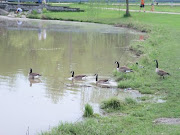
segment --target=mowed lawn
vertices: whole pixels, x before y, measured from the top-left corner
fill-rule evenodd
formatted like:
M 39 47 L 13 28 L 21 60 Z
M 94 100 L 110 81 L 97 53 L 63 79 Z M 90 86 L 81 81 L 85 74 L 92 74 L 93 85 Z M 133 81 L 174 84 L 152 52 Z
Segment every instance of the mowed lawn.
M 124 78 L 119 83 L 119 88 L 125 88 L 130 87 L 137 90 L 146 95 L 141 99 L 141 102 L 123 103 L 127 101 L 122 101 L 122 107 L 119 109 L 111 110 L 107 116 L 98 116 L 86 119 L 82 122 L 74 123 L 66 123 L 58 125 L 48 132 L 41 133 L 39 134 L 52 135 L 66 134 L 89 135 L 93 134 L 104 135 L 108 134 L 111 135 L 121 135 L 119 134 L 128 135 L 180 135 L 180 125 L 155 124 L 153 121 L 157 118 L 167 117 L 168 118 L 180 118 L 180 46 L 180 15 L 158 14 L 139 12 L 133 12 L 129 18 L 123 17 L 125 12 L 121 11 L 106 10 L 99 8 L 94 8 L 96 5 L 88 4 L 71 4 L 72 7 L 79 7 L 85 10 L 85 12 L 53 12 L 45 11 L 43 15 L 33 14 L 29 17 L 34 18 L 76 21 L 89 22 L 93 22 L 105 24 L 124 26 L 142 31 L 146 31 L 148 38 L 143 42 L 132 42 L 130 47 L 137 51 L 141 51 L 142 54 L 138 62 L 146 68 L 140 69 L 133 65 L 128 65 L 136 71 L 132 74 L 123 75 L 112 71 L 117 78 Z M 165 79 L 160 78 L 155 72 L 155 59 L 159 60 L 159 67 L 170 73 L 170 76 L 165 77 Z M 158 96 L 167 102 L 161 103 L 150 102 L 151 96 Z M 172 8 L 173 13 L 177 11 L 176 7 L 166 7 L 166 11 Z
M 125 2 L 124 4 L 122 3 L 118 4 L 120 3 L 94 3 L 78 4 L 74 3 L 68 4 L 62 3 L 64 4 L 58 3 L 50 3 L 50 5 L 55 6 L 68 6 L 76 8 L 85 8 L 90 6 L 94 8 L 98 7 L 99 8 L 109 8 L 122 9 L 126 9 Z M 175 12 L 180 13 L 180 5 L 176 5 L 176 3 L 166 3 L 166 5 L 161 5 L 165 3 L 159 3 L 159 5 L 155 5 L 157 4 L 155 2 L 154 7 L 155 11 L 164 12 Z M 139 10 L 140 8 L 140 3 L 134 3 L 132 6 L 130 3 L 129 8 L 131 10 Z M 151 5 L 150 3 L 146 3 L 145 1 L 145 7 L 146 11 L 150 11 L 152 6 Z M 178 2 L 177 4 L 179 4 Z

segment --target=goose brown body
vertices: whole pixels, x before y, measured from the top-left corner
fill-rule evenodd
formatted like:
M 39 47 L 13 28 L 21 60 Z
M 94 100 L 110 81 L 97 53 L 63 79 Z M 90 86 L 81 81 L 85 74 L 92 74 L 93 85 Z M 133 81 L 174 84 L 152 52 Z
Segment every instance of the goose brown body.
M 157 74 L 161 76 L 168 75 L 169 75 L 169 73 L 164 71 L 160 69 L 158 69 Z
M 98 74 L 95 74 L 96 78 L 96 84 L 101 83 L 108 83 L 109 80 L 108 79 L 98 80 Z
M 117 65 L 117 71 L 120 72 L 133 72 L 133 70 L 125 66 L 119 67 L 120 65 L 118 61 L 115 61 L 115 62 Z
M 155 71 L 158 75 L 163 77 L 163 79 L 165 75 L 171 75 L 169 73 L 163 70 L 158 68 L 158 62 L 159 61 L 155 60 L 156 64 L 156 70 Z
M 40 76 L 42 76 L 38 73 L 32 73 L 32 68 L 30 68 L 29 77 L 30 78 L 32 79 L 37 78 Z
M 87 77 L 87 75 L 78 75 L 74 76 L 74 71 L 71 71 L 72 75 L 72 79 L 79 80 L 81 80 L 85 77 Z

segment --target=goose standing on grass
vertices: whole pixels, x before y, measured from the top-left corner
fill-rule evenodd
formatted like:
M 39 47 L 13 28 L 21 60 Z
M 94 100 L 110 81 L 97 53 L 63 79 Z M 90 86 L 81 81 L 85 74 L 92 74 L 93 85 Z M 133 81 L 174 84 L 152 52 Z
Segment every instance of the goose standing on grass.
M 108 79 L 100 80 L 98 80 L 98 74 L 93 75 L 96 76 L 96 84 L 101 84 L 108 83 L 110 81 Z
M 163 77 L 164 80 L 164 76 L 167 75 L 171 75 L 169 73 L 165 71 L 158 68 L 158 61 L 157 60 L 153 60 L 156 62 L 156 70 L 155 71 L 158 75 Z
M 117 65 L 117 71 L 120 72 L 127 72 L 125 73 L 129 72 L 133 72 L 133 70 L 125 66 L 119 67 L 120 65 L 118 61 L 115 61 L 115 62 Z
M 71 80 L 82 80 L 86 78 L 88 76 L 86 75 L 78 75 L 74 76 L 74 71 L 71 71 L 72 75 Z
M 32 68 L 30 68 L 29 77 L 30 79 L 39 78 L 41 75 L 38 73 L 32 73 Z

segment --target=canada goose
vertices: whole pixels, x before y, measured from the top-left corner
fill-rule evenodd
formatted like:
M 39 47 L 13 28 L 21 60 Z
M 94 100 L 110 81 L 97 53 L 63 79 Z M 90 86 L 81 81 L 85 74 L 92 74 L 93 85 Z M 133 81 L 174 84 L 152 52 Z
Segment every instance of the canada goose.
M 165 75 L 171 75 L 169 73 L 158 68 L 158 61 L 157 60 L 153 60 L 156 62 L 156 70 L 155 71 L 158 75 L 163 77 L 163 80 Z
M 125 66 L 119 67 L 119 62 L 117 61 L 114 62 L 117 64 L 117 71 L 122 72 L 133 72 L 133 70 Z
M 78 80 L 82 80 L 86 77 L 88 76 L 84 75 L 78 75 L 74 76 L 74 71 L 71 71 L 72 75 L 72 81 L 73 79 Z
M 98 80 L 98 74 L 93 75 L 96 76 L 96 84 L 102 83 L 100 84 L 104 83 L 108 83 L 109 80 L 107 79 L 102 80 Z
M 140 63 L 136 62 L 136 65 L 140 68 L 144 68 L 144 66 L 138 64 Z
M 39 74 L 37 73 L 32 73 L 32 68 L 30 68 L 29 77 L 30 78 L 32 79 L 37 78 L 42 75 Z

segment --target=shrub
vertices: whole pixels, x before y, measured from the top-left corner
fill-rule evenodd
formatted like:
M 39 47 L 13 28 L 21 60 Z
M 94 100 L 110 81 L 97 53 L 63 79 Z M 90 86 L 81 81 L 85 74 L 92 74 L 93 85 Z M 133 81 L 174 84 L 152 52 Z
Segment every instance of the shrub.
M 93 116 L 94 111 L 93 110 L 92 106 L 88 104 L 86 104 L 85 107 L 84 115 L 82 116 L 86 117 L 90 117 Z

